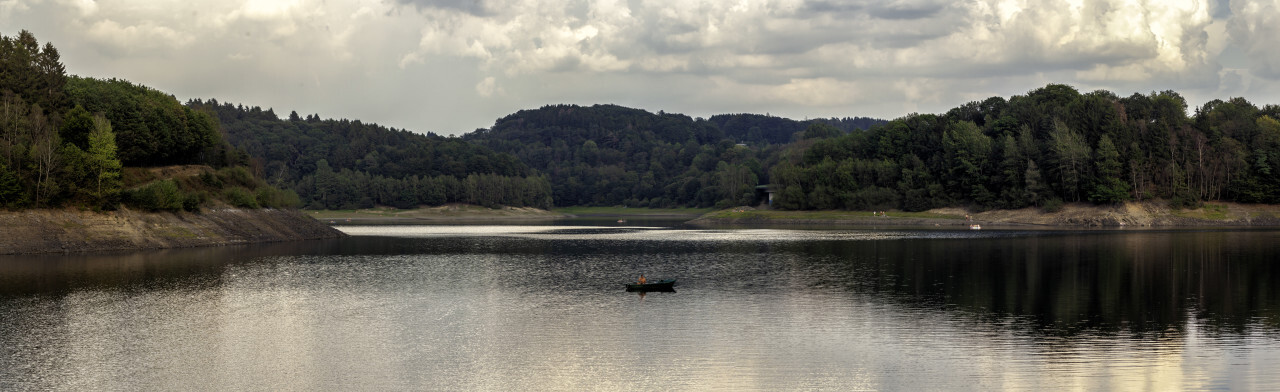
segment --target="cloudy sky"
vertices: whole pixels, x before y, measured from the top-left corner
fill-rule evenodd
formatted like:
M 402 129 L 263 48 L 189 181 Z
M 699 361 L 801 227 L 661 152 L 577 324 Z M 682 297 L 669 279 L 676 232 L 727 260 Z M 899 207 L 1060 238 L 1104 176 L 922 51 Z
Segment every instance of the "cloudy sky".
M 23 28 L 59 48 L 69 74 L 122 78 L 172 93 L 182 100 L 200 97 L 336 118 L 359 119 L 414 131 L 457 134 L 491 126 L 496 118 L 519 110 L 559 103 L 606 103 L 706 117 L 718 113 L 764 113 L 793 118 L 861 116 L 895 118 L 911 112 L 938 113 L 972 100 L 1021 94 L 1050 83 L 1067 83 L 1084 92 L 1105 88 L 1122 96 L 1170 89 L 1182 93 L 1194 107 L 1214 98 L 1244 97 L 1258 105 L 1280 103 L 1280 0 L 964 0 L 733 0 L 349 0 L 0 0 L 0 34 L 13 36 Z

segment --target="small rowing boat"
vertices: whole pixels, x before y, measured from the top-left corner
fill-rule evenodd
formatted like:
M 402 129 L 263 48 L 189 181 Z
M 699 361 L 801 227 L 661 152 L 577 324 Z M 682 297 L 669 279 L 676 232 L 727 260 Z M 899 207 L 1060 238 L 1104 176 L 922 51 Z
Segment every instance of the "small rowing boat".
M 673 287 L 676 280 L 674 279 L 668 279 L 652 282 L 648 282 L 643 284 L 635 283 L 629 283 L 625 285 L 628 292 L 651 291 L 674 291 Z

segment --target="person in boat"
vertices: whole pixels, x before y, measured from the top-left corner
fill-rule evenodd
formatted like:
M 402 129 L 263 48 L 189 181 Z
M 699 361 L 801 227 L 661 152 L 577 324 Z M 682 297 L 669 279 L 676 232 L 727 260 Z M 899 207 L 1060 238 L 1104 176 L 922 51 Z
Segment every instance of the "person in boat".
M 646 284 L 647 281 L 643 274 L 642 273 L 638 279 L 638 284 Z

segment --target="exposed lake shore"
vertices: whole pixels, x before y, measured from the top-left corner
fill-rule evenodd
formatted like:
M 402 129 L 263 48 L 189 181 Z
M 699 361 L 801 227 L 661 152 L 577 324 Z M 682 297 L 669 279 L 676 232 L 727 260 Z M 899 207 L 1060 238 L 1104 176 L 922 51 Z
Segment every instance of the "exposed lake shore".
M 1207 203 L 1196 209 L 1172 209 L 1165 202 L 1149 201 L 1103 206 L 1079 203 L 1066 205 L 1053 213 L 1037 208 L 973 212 L 953 207 L 913 213 L 897 211 L 785 211 L 739 207 L 697 215 L 701 210 L 664 210 L 605 208 L 584 208 L 554 211 L 507 207 L 494 209 L 465 205 L 451 205 L 411 210 L 379 209 L 344 211 L 248 210 L 228 208 L 205 210 L 199 213 L 119 211 L 95 212 L 70 209 L 0 212 L 0 254 L 31 254 L 178 248 L 336 238 L 345 236 L 331 224 L 433 224 L 529 221 L 551 221 L 584 217 L 636 217 L 691 218 L 687 223 L 694 226 L 838 226 L 871 227 L 883 226 L 966 227 L 977 224 L 985 227 L 1068 228 L 1095 227 L 1172 228 L 1185 227 L 1280 227 L 1280 206 L 1230 203 Z
M 456 204 L 407 210 L 384 208 L 338 211 L 305 211 L 306 215 L 328 224 L 479 224 L 503 222 L 535 222 L 583 218 L 687 220 L 692 226 L 877 226 L 968 227 L 975 224 L 985 227 L 1039 227 L 1043 228 L 1128 227 L 1168 228 L 1179 227 L 1257 227 L 1280 226 L 1280 205 L 1241 204 L 1214 202 L 1192 209 L 1172 209 L 1164 201 L 1144 201 L 1105 206 L 1082 203 L 1067 204 L 1052 213 L 1036 208 L 1009 210 L 969 211 L 959 207 L 940 208 L 922 212 L 882 211 L 788 211 L 743 207 L 712 211 L 701 209 L 661 209 L 606 207 L 571 207 L 550 211 L 532 208 L 490 208 Z
M 741 207 L 709 213 L 688 223 L 697 226 L 833 225 L 838 226 L 910 226 L 967 227 L 971 225 L 1041 227 L 1242 227 L 1280 226 L 1280 206 L 1213 202 L 1194 209 L 1174 209 L 1160 201 L 1132 202 L 1111 206 L 1099 206 L 1081 203 L 1067 204 L 1057 211 L 1046 212 L 1039 208 L 971 212 L 961 208 L 941 208 L 918 213 L 888 211 L 884 213 L 847 211 L 783 211 Z
M 455 223 L 476 223 L 506 221 L 547 221 L 568 218 L 570 215 L 529 207 L 511 207 L 489 208 L 474 205 L 456 204 L 448 204 L 443 206 L 412 209 L 399 209 L 384 207 L 354 210 L 342 210 L 304 211 L 304 214 L 324 223 L 333 224 L 432 224 Z
M 296 210 L 262 209 L 250 210 L 244 209 L 223 208 L 203 210 L 199 213 L 181 212 L 139 212 L 125 209 L 107 212 L 97 212 L 66 209 L 45 210 L 37 209 L 0 213 L 0 254 L 29 254 L 132 250 L 213 246 L 336 238 L 346 235 Z
M 528 207 L 509 207 L 489 208 L 473 205 L 451 203 L 441 206 L 402 210 L 386 207 L 352 210 L 344 210 L 304 211 L 305 214 L 325 223 L 334 224 L 430 224 L 471 223 L 478 224 L 502 222 L 528 222 L 551 221 L 579 218 L 586 219 L 649 219 L 688 220 L 697 218 L 714 210 L 688 208 L 662 209 L 613 207 L 569 207 L 546 210 Z

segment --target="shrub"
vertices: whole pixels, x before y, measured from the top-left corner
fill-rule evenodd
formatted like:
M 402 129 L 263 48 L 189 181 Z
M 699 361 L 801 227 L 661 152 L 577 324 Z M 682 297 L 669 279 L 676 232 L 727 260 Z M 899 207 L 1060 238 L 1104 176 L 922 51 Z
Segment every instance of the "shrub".
M 372 198 L 368 196 L 364 196 L 359 200 L 358 204 L 358 208 L 364 209 L 373 208 L 377 205 Z M 299 201 L 288 207 L 293 207 L 298 205 L 301 202 Z M 294 197 L 297 198 L 296 193 L 293 193 Z M 291 190 L 286 192 L 292 192 Z
M 1043 211 L 1047 213 L 1052 213 L 1060 211 L 1064 207 L 1065 203 L 1059 198 L 1051 198 L 1053 199 L 1046 200 L 1042 206 Z
M 154 211 L 176 211 L 182 209 L 184 197 L 174 181 L 167 179 L 166 180 L 154 181 L 125 192 L 126 204 L 138 208 Z
M 195 212 L 199 210 L 200 206 L 204 204 L 208 199 L 208 193 L 203 191 L 199 192 L 191 193 L 185 195 L 182 200 L 182 208 L 187 211 Z
M 242 187 L 233 187 L 225 190 L 223 195 L 229 204 L 236 207 L 247 208 L 259 208 L 259 205 L 254 194 L 246 188 Z
M 1173 209 L 1192 209 L 1199 208 L 1203 203 L 1194 196 L 1190 196 L 1185 194 L 1175 194 L 1169 201 L 1169 207 Z
M 199 177 L 200 181 L 206 185 L 213 188 L 221 188 L 223 184 L 222 180 L 217 176 L 211 172 L 205 171 L 200 174 Z
M 248 169 L 242 166 L 224 168 L 217 171 L 217 176 L 220 181 L 230 186 L 238 186 L 248 188 L 256 188 L 257 182 Z
M 293 190 L 282 190 L 274 187 L 264 186 L 256 189 L 256 200 L 258 205 L 269 208 L 295 208 L 301 204 L 299 196 Z
M 850 210 L 884 210 L 891 209 L 899 204 L 897 193 L 891 189 L 883 187 L 870 186 L 862 188 L 851 194 L 843 209 Z

